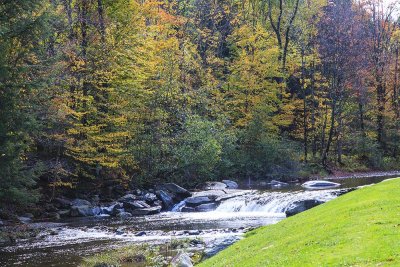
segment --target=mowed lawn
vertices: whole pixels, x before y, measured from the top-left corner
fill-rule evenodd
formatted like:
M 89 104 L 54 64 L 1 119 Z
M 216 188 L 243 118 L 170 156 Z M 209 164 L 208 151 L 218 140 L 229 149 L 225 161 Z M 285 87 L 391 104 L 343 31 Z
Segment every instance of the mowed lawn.
M 277 224 L 263 227 L 248 233 L 245 238 L 213 257 L 198 265 L 202 267 L 211 266 L 235 266 L 239 267 L 250 266 L 262 267 L 267 266 L 392 266 L 400 266 L 400 179 L 392 179 L 348 193 L 334 200 L 282 221 Z

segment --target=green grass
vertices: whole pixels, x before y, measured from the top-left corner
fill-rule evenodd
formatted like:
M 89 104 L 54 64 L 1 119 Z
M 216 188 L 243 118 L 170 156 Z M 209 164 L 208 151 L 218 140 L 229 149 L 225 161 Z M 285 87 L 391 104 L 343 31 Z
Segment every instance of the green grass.
M 258 267 L 271 266 L 359 266 L 400 266 L 400 179 L 395 179 L 357 190 L 305 212 L 281 221 L 277 224 L 263 227 L 248 233 L 245 238 L 213 257 L 198 265 L 199 267 L 214 266 L 235 266 L 239 267 L 252 266 Z

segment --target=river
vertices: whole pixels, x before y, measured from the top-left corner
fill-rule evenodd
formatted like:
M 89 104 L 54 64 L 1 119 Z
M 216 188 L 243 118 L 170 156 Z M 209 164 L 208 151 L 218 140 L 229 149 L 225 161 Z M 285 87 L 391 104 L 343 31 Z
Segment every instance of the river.
M 366 185 L 382 181 L 385 177 L 369 177 L 367 178 L 352 178 L 331 180 L 342 184 L 341 189 L 309 191 L 303 190 L 298 184 L 283 188 L 263 188 L 238 190 L 236 197 L 223 201 L 214 211 L 206 212 L 165 212 L 155 215 L 129 218 L 124 220 L 96 217 L 64 220 L 55 222 L 39 222 L 30 224 L 30 227 L 38 227 L 39 234 L 32 238 L 18 241 L 15 245 L 0 248 L 0 266 L 35 266 L 48 267 L 52 266 L 61 267 L 77 266 L 83 257 L 129 244 L 148 243 L 165 243 L 175 239 L 190 238 L 203 239 L 207 247 L 212 247 L 222 242 L 234 242 L 240 239 L 244 232 L 257 227 L 276 223 L 285 218 L 285 211 L 293 202 L 308 199 L 314 199 L 328 201 L 336 197 L 338 190 Z

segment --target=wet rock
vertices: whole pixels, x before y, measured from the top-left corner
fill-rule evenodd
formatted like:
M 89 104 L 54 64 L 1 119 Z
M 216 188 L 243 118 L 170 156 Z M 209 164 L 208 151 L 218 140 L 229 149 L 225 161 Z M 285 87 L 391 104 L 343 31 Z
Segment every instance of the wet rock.
M 227 188 L 227 185 L 225 183 L 221 182 L 212 181 L 210 182 L 205 182 L 202 186 L 201 184 L 200 189 L 205 190 L 222 190 Z
M 195 211 L 200 212 L 206 212 L 215 210 L 218 206 L 218 204 L 216 203 L 209 203 L 207 204 L 202 204 L 196 207 L 195 210 Z
M 150 215 L 159 213 L 161 210 L 161 206 L 157 206 L 155 207 L 143 208 L 139 209 L 131 210 L 132 215 L 140 216 L 145 215 Z
M 190 197 L 192 194 L 187 190 L 174 183 L 167 183 L 158 187 L 159 190 L 167 191 L 173 194 L 176 198 L 180 198 L 182 200 L 185 198 Z
M 150 204 L 150 205 L 157 201 L 158 200 L 157 196 L 153 193 L 146 193 L 143 198 L 144 201 L 146 201 L 146 203 Z
M 199 235 L 200 233 L 200 231 L 198 230 L 190 230 L 186 232 L 187 234 L 192 235 Z
M 150 207 L 146 202 L 138 200 L 134 200 L 136 201 L 128 201 L 124 203 L 123 204 L 124 208 L 127 209 L 132 210 L 141 209 L 150 208 Z
M 133 216 L 132 215 L 132 214 L 128 212 L 123 211 L 119 213 L 118 213 L 117 217 L 121 219 L 126 219 Z
M 195 208 L 189 207 L 182 207 L 181 212 L 195 212 L 196 211 Z
M 93 216 L 95 215 L 92 208 L 90 206 L 86 205 L 81 205 L 83 206 L 75 206 L 71 207 L 70 214 L 71 217 L 84 217 Z
M 75 199 L 71 202 L 71 206 L 89 206 L 92 204 L 88 201 L 83 199 Z
M 0 227 L 4 226 L 4 223 L 1 219 L 0 222 Z
M 288 183 L 282 182 L 275 180 L 271 180 L 270 185 L 273 187 L 285 187 L 289 185 Z
M 121 235 L 125 233 L 124 229 L 122 228 L 118 228 L 117 230 L 116 228 L 115 234 L 117 235 Z
M 212 200 L 214 200 L 218 198 L 220 198 L 227 195 L 226 191 L 222 190 L 210 190 L 206 191 L 198 192 L 193 196 L 200 197 L 204 196 L 207 197 Z
M 208 258 L 213 256 L 217 254 L 219 252 L 223 250 L 239 240 L 240 238 L 237 236 L 231 236 L 223 239 L 217 240 L 216 240 L 204 250 L 204 258 Z
M 195 207 L 199 205 L 208 203 L 212 202 L 212 198 L 211 200 L 208 196 L 192 196 L 194 197 L 190 197 L 185 200 L 186 206 L 193 207 Z
M 142 236 L 145 236 L 146 234 L 146 232 L 145 231 L 141 231 L 137 233 L 135 233 L 135 236 L 140 236 L 138 237 Z
M 355 190 L 357 188 L 347 188 L 345 189 L 341 189 L 334 192 L 333 193 L 334 195 L 338 197 L 345 194 Z
M 172 259 L 171 264 L 172 267 L 193 267 L 193 263 L 192 263 L 191 259 L 187 253 L 183 252 L 180 252 Z
M 123 208 L 123 204 L 119 202 L 113 204 L 108 207 L 104 207 L 101 209 L 101 213 L 103 214 L 107 214 L 112 216 L 116 216 Z
M 159 198 L 160 198 L 163 204 L 164 209 L 169 210 L 171 210 L 173 208 L 174 204 L 173 195 L 163 190 L 159 190 L 157 193 Z
M 226 185 L 228 189 L 236 189 L 238 188 L 238 184 L 234 181 L 230 180 L 222 180 L 222 182 Z
M 292 216 L 307 210 L 324 203 L 325 202 L 313 199 L 308 199 L 310 200 L 295 201 L 297 202 L 292 203 L 289 207 L 285 212 L 285 213 L 287 217 Z

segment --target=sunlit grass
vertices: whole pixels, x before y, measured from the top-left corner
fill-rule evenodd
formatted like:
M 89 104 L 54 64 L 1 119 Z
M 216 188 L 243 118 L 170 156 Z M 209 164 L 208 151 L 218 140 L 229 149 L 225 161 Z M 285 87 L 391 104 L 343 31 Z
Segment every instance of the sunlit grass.
M 239 267 L 250 266 L 260 267 L 269 266 L 400 266 L 400 179 L 395 179 L 357 190 L 305 212 L 282 221 L 277 224 L 263 227 L 249 233 L 246 238 L 240 241 L 198 266 L 204 267 L 209 266 L 235 266 Z

